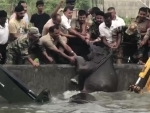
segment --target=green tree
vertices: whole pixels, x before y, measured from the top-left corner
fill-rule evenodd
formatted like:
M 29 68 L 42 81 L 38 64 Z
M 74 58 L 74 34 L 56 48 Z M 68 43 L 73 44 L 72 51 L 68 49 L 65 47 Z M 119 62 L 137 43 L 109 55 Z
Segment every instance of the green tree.
M 3 9 L 7 11 L 9 15 L 11 15 L 14 9 L 14 8 L 20 0 L 0 0 L 1 1 L 0 4 L 0 9 Z M 57 5 L 60 1 L 61 0 L 43 0 L 45 3 L 45 12 L 51 14 L 53 12 Z M 90 4 L 89 0 L 76 0 L 75 8 L 87 10 L 90 6 Z M 23 0 L 27 2 L 28 6 L 28 12 L 29 16 L 34 13 L 37 12 L 36 6 L 35 5 L 38 0 Z
M 90 4 L 89 0 L 76 0 L 76 4 L 75 7 L 79 9 L 83 9 L 86 10 L 90 8 Z
M 60 0 L 52 0 L 48 1 L 49 0 L 45 1 L 45 12 L 50 13 L 52 13 L 58 4 L 59 4 Z

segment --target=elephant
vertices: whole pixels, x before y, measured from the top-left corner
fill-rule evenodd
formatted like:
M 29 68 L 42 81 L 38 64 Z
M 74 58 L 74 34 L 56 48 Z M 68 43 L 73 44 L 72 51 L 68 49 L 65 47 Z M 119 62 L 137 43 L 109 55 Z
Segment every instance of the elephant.
M 78 73 L 79 88 L 82 92 L 86 92 L 88 93 L 98 91 L 110 92 L 114 92 L 117 91 L 117 87 L 118 83 L 117 75 L 113 65 L 112 52 L 113 51 L 106 47 L 97 46 L 93 44 L 90 44 L 90 53 L 88 56 L 88 60 L 90 61 L 85 61 L 83 57 L 79 56 L 77 56 L 75 57 L 76 61 L 76 66 L 75 64 L 77 75 Z

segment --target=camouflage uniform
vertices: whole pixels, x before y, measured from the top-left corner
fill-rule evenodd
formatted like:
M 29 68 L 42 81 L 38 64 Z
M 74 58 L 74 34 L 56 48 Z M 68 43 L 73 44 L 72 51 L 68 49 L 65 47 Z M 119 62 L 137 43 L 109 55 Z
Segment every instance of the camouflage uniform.
M 136 59 L 140 59 L 143 55 L 144 48 L 143 47 L 139 47 L 139 41 L 142 40 L 140 32 L 139 32 L 137 28 L 136 31 L 134 31 L 132 35 L 128 35 L 126 32 L 127 28 L 127 26 L 123 26 L 119 27 L 115 29 L 114 28 L 114 32 L 112 32 L 113 37 L 116 37 L 118 33 L 122 33 L 123 34 L 124 32 L 123 39 L 123 48 L 121 47 L 119 51 L 117 52 L 119 52 L 118 57 L 123 57 L 123 51 L 126 58 L 126 54 L 128 58 L 129 57 L 133 58 L 133 60 Z M 127 44 L 124 45 L 124 44 L 124 43 L 128 43 Z M 127 45 L 129 43 L 131 45 Z
M 114 56 L 118 57 L 116 59 L 116 63 L 119 64 L 121 64 L 122 63 L 123 51 L 121 46 L 120 46 L 113 52 Z M 115 28 L 112 32 L 112 37 L 114 42 L 116 42 L 117 37 L 118 39 L 118 34 L 122 33 L 120 34 L 122 34 L 126 26 L 122 26 Z
M 148 42 L 148 47 L 150 48 L 150 28 L 148 28 L 145 36 L 144 35 L 144 40 L 147 40 Z M 150 57 L 150 49 L 149 49 L 148 53 L 148 57 Z
M 91 40 L 98 39 L 96 38 L 100 36 L 99 29 L 99 24 L 94 21 L 96 20 L 93 20 L 93 22 L 89 29 L 89 33 L 90 33 Z
M 138 26 L 138 29 L 140 33 L 146 33 L 147 30 L 150 26 L 150 20 L 146 19 L 142 22 L 138 22 L 138 20 L 137 22 L 138 18 L 137 16 L 136 22 Z M 148 46 L 148 42 L 142 47 L 144 47 L 143 58 L 140 59 L 144 62 L 146 62 L 148 58 L 148 53 L 149 47 Z M 143 35 L 142 39 L 144 37 Z
M 37 52 L 38 53 L 46 50 L 41 46 L 37 43 L 39 43 L 39 38 L 36 39 L 38 40 L 33 41 L 29 40 L 29 39 L 27 36 L 26 38 L 20 39 L 18 39 L 14 41 L 9 44 L 8 43 L 7 50 L 7 57 L 6 64 L 23 64 L 28 56 L 30 56 L 32 59 L 33 55 L 34 57 L 37 56 Z M 32 27 L 31 27 L 31 29 L 33 28 L 34 31 L 35 27 Z

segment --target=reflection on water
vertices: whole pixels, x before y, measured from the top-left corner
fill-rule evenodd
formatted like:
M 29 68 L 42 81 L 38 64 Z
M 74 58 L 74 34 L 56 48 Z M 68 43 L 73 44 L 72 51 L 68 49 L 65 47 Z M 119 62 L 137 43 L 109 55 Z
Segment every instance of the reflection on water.
M 0 113 L 150 113 L 150 95 L 149 93 L 145 94 L 141 94 L 141 95 L 129 92 L 122 92 L 112 93 L 108 93 L 100 92 L 91 94 L 94 95 L 98 101 L 93 102 L 86 104 L 82 104 L 68 103 L 69 101 L 69 97 L 78 92 L 68 92 L 70 91 L 66 92 L 65 91 L 64 95 L 58 95 L 57 97 L 53 97 L 52 102 L 47 104 L 42 105 L 34 104 L 15 105 L 13 104 L 0 104 Z

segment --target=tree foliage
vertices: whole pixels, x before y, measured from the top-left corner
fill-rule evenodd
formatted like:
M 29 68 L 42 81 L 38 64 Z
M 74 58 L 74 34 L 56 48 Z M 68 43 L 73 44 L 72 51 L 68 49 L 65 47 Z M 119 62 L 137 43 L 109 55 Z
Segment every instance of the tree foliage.
M 0 4 L 0 9 L 3 9 L 7 11 L 9 13 L 13 13 L 11 12 L 15 9 L 14 8 L 20 0 L 0 0 L 1 1 Z M 57 4 L 59 4 L 60 0 L 43 0 L 45 3 L 45 12 L 50 13 L 52 13 L 55 8 L 56 8 Z M 79 9 L 83 9 L 87 10 L 90 6 L 90 4 L 89 0 L 76 0 L 76 4 L 75 7 Z M 27 2 L 28 6 L 28 13 L 31 14 L 35 13 L 36 11 L 36 5 L 35 5 L 38 0 L 23 0 Z
M 84 9 L 85 10 L 89 9 L 90 5 L 90 4 L 89 0 L 76 0 L 76 4 L 75 7 L 79 9 Z

